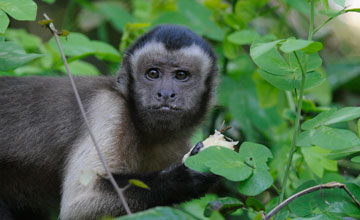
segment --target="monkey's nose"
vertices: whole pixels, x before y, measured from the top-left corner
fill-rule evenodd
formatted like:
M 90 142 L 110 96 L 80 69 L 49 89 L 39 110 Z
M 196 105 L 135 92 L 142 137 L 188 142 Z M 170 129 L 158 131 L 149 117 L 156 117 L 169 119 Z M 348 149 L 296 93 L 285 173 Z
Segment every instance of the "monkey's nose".
M 157 97 L 160 99 L 164 99 L 166 100 L 170 98 L 170 99 L 174 99 L 176 96 L 175 92 L 171 89 L 162 89 L 157 93 Z

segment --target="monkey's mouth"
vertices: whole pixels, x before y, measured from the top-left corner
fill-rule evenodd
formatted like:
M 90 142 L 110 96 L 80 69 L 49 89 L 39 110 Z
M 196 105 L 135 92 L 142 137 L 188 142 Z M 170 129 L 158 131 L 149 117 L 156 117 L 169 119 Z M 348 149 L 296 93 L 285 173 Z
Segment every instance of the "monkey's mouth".
M 151 106 L 147 109 L 151 110 L 155 110 L 168 111 L 180 111 L 180 109 L 176 107 L 167 105 L 162 105 L 158 106 Z

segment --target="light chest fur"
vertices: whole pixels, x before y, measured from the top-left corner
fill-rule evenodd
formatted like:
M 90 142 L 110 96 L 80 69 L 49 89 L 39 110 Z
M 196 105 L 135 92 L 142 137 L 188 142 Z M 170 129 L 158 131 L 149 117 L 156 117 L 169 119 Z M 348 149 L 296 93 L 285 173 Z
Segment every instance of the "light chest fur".
M 125 101 L 118 95 L 112 92 L 104 90 L 95 97 L 89 107 L 87 112 L 91 126 L 101 151 L 112 173 L 141 173 L 161 170 L 166 168 L 173 164 L 181 161 L 183 155 L 189 150 L 190 146 L 188 140 L 184 138 L 173 139 L 169 142 L 159 142 L 144 144 L 140 143 L 135 134 L 135 129 L 133 124 L 125 107 Z M 74 144 L 73 151 L 70 153 L 66 167 L 67 173 L 74 173 L 75 175 L 86 172 L 90 170 L 105 176 L 105 172 L 98 155 L 87 130 L 85 130 L 80 139 Z M 72 181 L 77 178 L 73 176 Z M 166 136 L 167 134 L 158 134 Z

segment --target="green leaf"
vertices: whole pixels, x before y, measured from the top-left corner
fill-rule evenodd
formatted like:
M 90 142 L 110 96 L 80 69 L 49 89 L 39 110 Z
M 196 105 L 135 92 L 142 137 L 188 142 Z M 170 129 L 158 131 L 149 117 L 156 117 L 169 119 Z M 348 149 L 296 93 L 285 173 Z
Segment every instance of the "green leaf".
M 302 217 L 293 218 L 292 220 L 339 220 L 338 218 L 334 217 L 330 217 L 327 215 L 322 214 L 320 215 L 313 216 L 312 214 L 312 217 L 306 217 L 302 218 Z
M 105 1 L 103 1 L 99 2 L 93 3 L 98 12 L 103 16 L 108 19 L 114 28 L 121 32 L 123 32 L 124 29 L 126 24 L 129 23 L 134 22 L 135 20 L 130 13 L 125 10 L 121 4 L 117 2 Z
M 223 30 L 219 26 L 213 22 L 210 18 L 212 16 L 210 11 L 205 7 L 201 4 L 196 1 L 190 0 L 182 0 L 177 2 L 178 8 L 177 12 L 169 12 L 163 13 L 151 24 L 154 26 L 160 24 L 176 24 L 183 25 L 188 27 L 200 35 L 205 36 L 213 40 L 219 41 L 223 41 L 225 34 Z
M 200 28 L 203 30 L 204 36 L 205 36 L 211 39 L 219 41 L 223 41 L 224 39 L 225 34 L 223 30 L 214 22 L 210 19 L 212 15 L 212 13 L 203 5 L 193 0 L 180 0 L 182 1 L 177 1 L 178 7 L 178 12 L 182 13 L 182 15 L 187 17 L 191 22 L 192 25 L 189 27 L 195 27 L 191 29 L 196 30 L 196 28 Z
M 241 128 L 245 135 L 247 140 L 256 140 L 257 136 L 259 136 L 259 131 L 266 135 L 272 135 L 272 131 L 270 126 L 275 124 L 280 123 L 281 118 L 274 109 L 264 109 L 260 107 L 252 77 L 254 71 L 253 67 L 248 66 L 247 61 L 239 58 L 238 62 L 230 61 L 229 76 L 225 77 L 222 77 L 222 81 L 219 92 L 219 101 L 226 101 L 231 116 L 240 124 Z M 238 74 L 238 71 L 241 71 L 241 80 L 234 80 L 230 78 L 230 75 Z
M 5 12 L 1 10 L 0 11 L 0 33 L 4 33 L 7 28 L 9 24 L 9 19 Z
M 255 167 L 255 169 L 263 169 L 267 170 L 268 168 L 267 163 L 266 165 L 267 160 L 273 157 L 271 151 L 265 146 L 264 145 L 250 142 L 243 142 L 240 147 L 239 153 L 242 159 L 249 164 Z
M 319 110 L 316 106 L 314 102 L 310 99 L 304 98 L 302 102 L 302 111 L 307 112 L 307 113 L 310 112 L 319 112 Z
M 301 151 L 304 157 L 304 159 L 306 163 L 311 170 L 313 172 L 319 177 L 321 178 L 323 176 L 324 170 L 337 171 L 337 162 L 333 160 L 327 158 L 327 154 L 328 155 L 330 151 L 319 147 L 311 147 L 307 148 L 301 148 Z
M 321 126 L 320 128 L 316 129 L 310 130 L 300 133 L 299 138 L 297 142 L 297 146 L 304 147 L 315 146 L 319 146 L 326 149 L 333 150 L 339 150 L 349 148 L 360 145 L 360 140 L 353 132 L 349 130 L 333 128 L 325 126 Z
M 267 159 L 272 157 L 271 151 L 263 145 L 247 142 L 246 142 L 241 145 L 239 153 L 237 153 L 227 148 L 215 147 L 210 147 L 193 156 L 189 157 L 185 162 L 185 165 L 190 168 L 200 172 L 207 172 L 210 170 L 215 173 L 234 181 L 238 181 L 245 180 L 239 184 L 239 190 L 242 194 L 249 195 L 256 195 L 262 192 L 272 185 L 273 179 L 268 171 L 268 167 L 266 163 Z M 253 175 L 249 178 L 252 172 L 253 169 Z
M 252 173 L 252 169 L 241 161 L 238 153 L 234 151 L 227 148 L 219 147 L 210 147 L 206 149 L 195 155 L 190 157 L 185 161 L 185 165 L 190 168 L 200 172 L 205 172 L 209 170 L 214 173 L 222 176 L 230 180 L 235 181 L 241 181 L 249 177 Z
M 334 90 L 345 84 L 350 82 L 354 79 L 360 75 L 360 60 L 358 59 L 354 59 L 352 60 L 346 60 L 330 63 L 326 65 L 326 72 L 328 76 L 328 80 L 331 87 Z M 342 74 L 345 73 L 347 74 Z
M 26 30 L 22 29 L 14 29 L 11 28 L 7 29 L 5 34 L 4 35 L 6 40 L 12 41 L 23 47 L 26 51 L 30 52 L 37 51 L 41 51 L 41 49 L 43 46 L 41 38 L 35 35 L 31 34 L 29 34 Z
M 252 123 L 251 118 L 248 117 L 250 108 L 246 105 L 250 102 L 248 94 L 244 91 L 232 91 L 234 92 L 230 92 L 228 99 L 229 103 L 229 105 L 228 103 L 230 113 L 231 113 L 236 121 L 241 122 L 241 127 L 244 131 L 247 140 L 255 140 L 255 134 L 256 136 Z
M 328 1 L 329 0 L 321 0 L 321 2 L 326 12 L 329 8 Z
M 269 72 L 260 69 L 259 72 L 261 76 L 274 86 L 278 88 L 283 90 L 287 90 L 300 89 L 302 77 L 301 76 L 298 72 L 290 74 L 284 77 L 282 76 L 275 75 Z M 309 89 L 317 86 L 324 82 L 325 80 L 324 76 L 320 73 L 316 71 L 312 71 L 307 73 L 305 83 L 305 89 Z
M 230 161 L 224 161 L 220 162 L 216 161 L 209 161 L 204 164 L 209 167 L 210 167 L 210 171 L 215 174 L 220 175 L 232 181 L 241 181 L 248 178 L 251 174 L 252 172 L 251 168 L 247 166 L 242 162 L 238 160 L 237 161 L 233 160 L 228 160 Z
M 260 67 L 259 73 L 263 77 L 270 83 L 274 86 L 281 89 L 286 90 L 292 90 L 295 88 L 299 89 L 301 87 L 301 83 L 302 75 L 300 66 L 294 54 L 292 53 L 288 54 L 289 64 L 288 64 L 276 48 L 276 45 L 282 42 L 281 40 L 267 43 L 252 43 L 250 50 L 250 55 L 255 63 Z M 319 85 L 324 82 L 325 78 L 322 74 L 314 70 L 323 64 L 321 59 L 317 53 L 312 53 L 314 54 L 309 55 L 307 70 L 307 77 L 305 83 L 305 89 L 309 89 Z M 306 55 L 303 51 L 297 51 L 298 56 L 299 60 L 302 64 L 304 66 Z M 291 45 L 284 47 L 290 50 Z
M 323 49 L 323 44 L 320 42 L 312 42 L 311 44 L 301 50 L 307 54 L 312 54 L 317 52 Z
M 315 145 L 320 146 L 320 147 L 332 150 L 336 150 L 348 148 L 360 145 L 360 140 L 352 131 L 343 129 L 332 128 L 324 126 L 323 126 L 318 129 L 316 129 L 312 137 L 312 144 Z
M 66 56 L 70 56 L 70 57 L 74 56 L 89 55 L 95 52 L 91 45 L 91 41 L 84 35 L 79 33 L 71 32 L 68 37 L 64 38 L 64 37 L 60 38 L 60 42 L 64 52 Z M 49 42 L 50 46 L 55 50 L 58 51 L 58 47 L 53 37 Z
M 269 83 L 261 77 L 258 71 L 257 70 L 253 77 L 256 84 L 256 89 L 260 105 L 263 108 L 268 108 L 273 106 L 277 104 L 278 102 L 278 98 L 280 91 L 280 90 Z
M 4 11 L 12 17 L 17 20 L 35 20 L 36 17 L 37 7 L 36 3 L 31 0 L 1 0 L 0 3 L 0 9 L 4 10 Z
M 227 215 L 232 213 L 236 211 L 238 209 L 243 207 L 244 205 L 242 202 L 235 198 L 229 197 L 223 197 L 225 198 L 221 198 L 217 199 L 214 201 L 209 202 L 205 208 L 204 212 L 204 216 L 206 217 L 210 217 L 214 211 L 218 211 L 219 212 L 223 215 Z
M 326 172 L 321 180 L 321 183 L 337 182 L 341 183 L 345 183 L 344 177 L 340 173 L 336 172 Z
M 358 163 L 360 163 L 360 156 L 356 156 L 352 158 L 351 157 L 351 162 Z
M 61 45 L 66 56 L 75 57 L 71 61 L 87 56 L 92 55 L 96 55 L 100 58 L 112 61 L 116 61 L 121 60 L 118 51 L 111 46 L 103 42 L 97 41 L 93 41 L 89 40 L 86 36 L 80 33 L 71 32 L 67 38 L 60 38 Z M 50 46 L 55 50 L 58 51 L 58 48 L 54 38 L 49 41 Z
M 273 74 L 274 75 L 281 76 L 288 75 L 289 71 L 289 66 L 285 61 L 281 55 L 276 48 L 276 46 L 281 40 L 271 42 L 267 43 L 258 43 L 254 42 L 251 46 L 250 51 L 250 55 L 254 62 L 262 69 Z
M 310 130 L 302 132 L 301 132 L 298 137 L 296 144 L 296 146 L 303 147 L 309 147 L 313 146 L 312 143 L 312 136 L 314 132 L 315 131 L 308 131 Z
M 43 56 L 40 54 L 26 54 L 26 53 L 23 48 L 16 44 L 15 43 L 6 41 L 7 42 L 0 42 L 0 71 L 6 71 L 17 68 L 18 67 L 31 61 L 37 58 Z
M 245 195 L 252 196 L 258 195 L 271 186 L 273 182 L 273 178 L 268 171 L 268 167 L 266 161 L 270 158 L 272 158 L 272 154 L 270 150 L 266 146 L 259 144 L 248 142 L 244 142 L 240 147 L 239 153 L 243 161 L 248 164 L 254 167 L 253 175 L 248 179 L 244 181 L 239 184 L 239 192 Z
M 241 18 L 238 22 L 239 22 L 241 26 L 246 26 L 246 24 L 255 18 L 259 12 L 259 10 L 269 1 L 267 0 L 255 0 L 251 1 L 236 1 L 235 8 L 235 13 L 236 17 Z
M 233 43 L 235 44 L 242 45 L 251 44 L 254 40 L 258 38 L 259 36 L 256 31 L 252 30 L 243 30 L 232 33 L 228 36 L 228 40 Z
M 319 191 L 315 191 L 315 192 L 308 194 L 306 194 L 298 198 L 293 201 L 288 205 L 292 213 L 293 213 L 297 216 L 309 216 L 312 212 L 314 208 L 313 206 L 314 206 L 311 202 L 313 197 L 321 196 Z M 304 183 L 297 188 L 293 193 L 294 194 L 295 194 L 303 190 L 316 185 L 316 183 L 313 179 Z
M 290 219 L 289 217 L 290 213 L 289 211 L 285 209 L 281 209 L 277 215 L 275 219 L 276 220 L 286 220 Z M 257 220 L 263 220 L 262 218 L 258 218 Z
M 269 172 L 267 171 L 255 169 L 255 170 L 252 176 L 248 179 L 242 182 L 240 182 L 239 187 L 239 192 L 242 194 L 249 196 L 254 196 L 259 194 L 263 192 L 270 187 L 273 183 L 273 179 Z
M 91 41 L 91 46 L 94 48 L 96 55 L 99 59 L 106 60 L 114 62 L 119 62 L 120 58 L 119 53 L 119 51 L 109 44 L 105 43 L 101 41 L 97 41 L 93 40 L 95 41 Z
M 98 69 L 93 65 L 89 63 L 85 62 L 81 60 L 77 60 L 68 64 L 72 75 L 100 75 L 100 73 Z M 66 71 L 65 66 L 62 65 L 60 69 L 61 69 L 62 72 L 66 73 Z
M 336 110 L 335 108 L 321 113 L 312 119 L 307 121 L 302 124 L 301 128 L 305 130 L 307 130 L 318 127 L 322 125 L 328 125 L 340 122 L 348 121 L 356 119 L 360 117 L 360 107 L 346 107 Z
M 225 38 L 222 45 L 223 51 L 224 56 L 229 59 L 235 59 L 239 54 L 239 49 L 237 45 L 229 41 L 228 38 Z
M 354 147 L 331 151 L 328 156 L 329 159 L 338 160 L 342 159 L 349 156 L 350 155 L 360 152 L 360 146 L 354 146 Z
M 297 1 L 291 0 L 284 0 L 285 2 L 293 8 L 306 15 L 308 15 L 310 11 L 310 5 L 307 1 L 303 0 L 295 0 Z
M 340 6 L 343 7 L 345 6 L 345 0 L 333 0 L 334 2 L 335 3 Z
M 286 53 L 290 53 L 295 51 L 304 49 L 305 50 L 308 48 L 309 51 L 317 52 L 318 50 L 322 49 L 322 45 L 320 42 L 316 42 L 308 40 L 303 40 L 299 39 L 289 38 L 280 46 L 280 50 L 281 50 Z
M 248 197 L 246 200 L 246 206 L 251 208 L 255 210 L 256 211 L 264 211 L 265 209 L 265 207 L 263 203 L 256 198 L 254 197 Z
M 208 204 L 210 202 L 217 199 L 217 195 L 213 194 L 206 194 L 206 195 L 198 199 L 194 199 L 190 201 L 186 202 L 180 204 L 180 208 L 185 211 L 185 212 L 190 214 L 198 219 L 204 219 L 204 206 L 205 208 Z
M 187 220 L 192 219 L 194 218 L 190 215 L 178 209 L 167 207 L 158 207 L 144 211 L 121 217 L 117 218 L 114 219 L 117 220 L 166 220 L 170 219 L 175 220 Z
M 220 85 L 216 88 L 217 90 L 216 94 L 217 96 L 217 100 L 218 100 L 220 105 L 227 106 L 229 106 L 230 102 L 230 97 L 238 88 L 238 86 L 236 82 L 232 79 L 228 77 L 222 77 L 220 81 L 221 81 Z
M 212 213 L 209 219 L 210 220 L 225 220 L 225 219 L 221 214 L 219 211 L 216 211 L 212 212 Z
M 46 3 L 51 4 L 55 3 L 56 0 L 41 0 Z
M 322 63 L 322 60 L 318 53 L 314 53 L 309 55 L 308 56 L 308 63 L 306 71 L 309 72 L 316 70 L 317 68 L 321 67 Z M 301 69 L 298 61 L 294 53 L 290 53 L 289 55 L 288 53 L 289 65 L 290 65 L 291 73 L 296 73 L 299 75 L 301 75 Z M 297 51 L 296 53 L 304 69 L 304 63 L 305 65 L 307 55 L 303 52 L 301 51 Z
M 150 187 L 143 182 L 139 180 L 135 179 L 130 179 L 129 182 L 131 185 L 141 188 L 145 189 L 150 190 Z

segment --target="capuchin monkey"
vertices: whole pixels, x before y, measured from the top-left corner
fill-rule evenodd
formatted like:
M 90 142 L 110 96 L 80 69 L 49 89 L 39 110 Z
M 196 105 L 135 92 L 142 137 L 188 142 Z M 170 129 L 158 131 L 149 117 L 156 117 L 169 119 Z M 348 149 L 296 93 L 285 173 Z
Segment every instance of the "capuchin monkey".
M 187 28 L 173 25 L 166 25 L 156 27 L 141 37 L 125 52 L 121 68 L 117 77 L 77 77 L 75 80 L 91 126 L 106 162 L 120 187 L 128 185 L 128 179 L 139 179 L 149 186 L 150 190 L 132 186 L 123 193 L 131 211 L 135 212 L 153 207 L 178 203 L 202 196 L 217 179 L 216 175 L 200 173 L 185 167 L 181 162 L 183 155 L 189 151 L 191 135 L 202 120 L 212 102 L 215 88 L 215 79 L 218 71 L 215 54 L 206 42 Z M 47 210 L 60 207 L 60 220 L 84 220 L 99 219 L 104 216 L 119 216 L 125 214 L 125 210 L 108 178 L 84 123 L 68 78 L 58 77 L 0 77 L 0 219 L 48 219 Z M 80 178 L 91 173 L 95 173 L 87 184 L 81 183 Z M 195 149 L 194 154 L 200 149 Z

